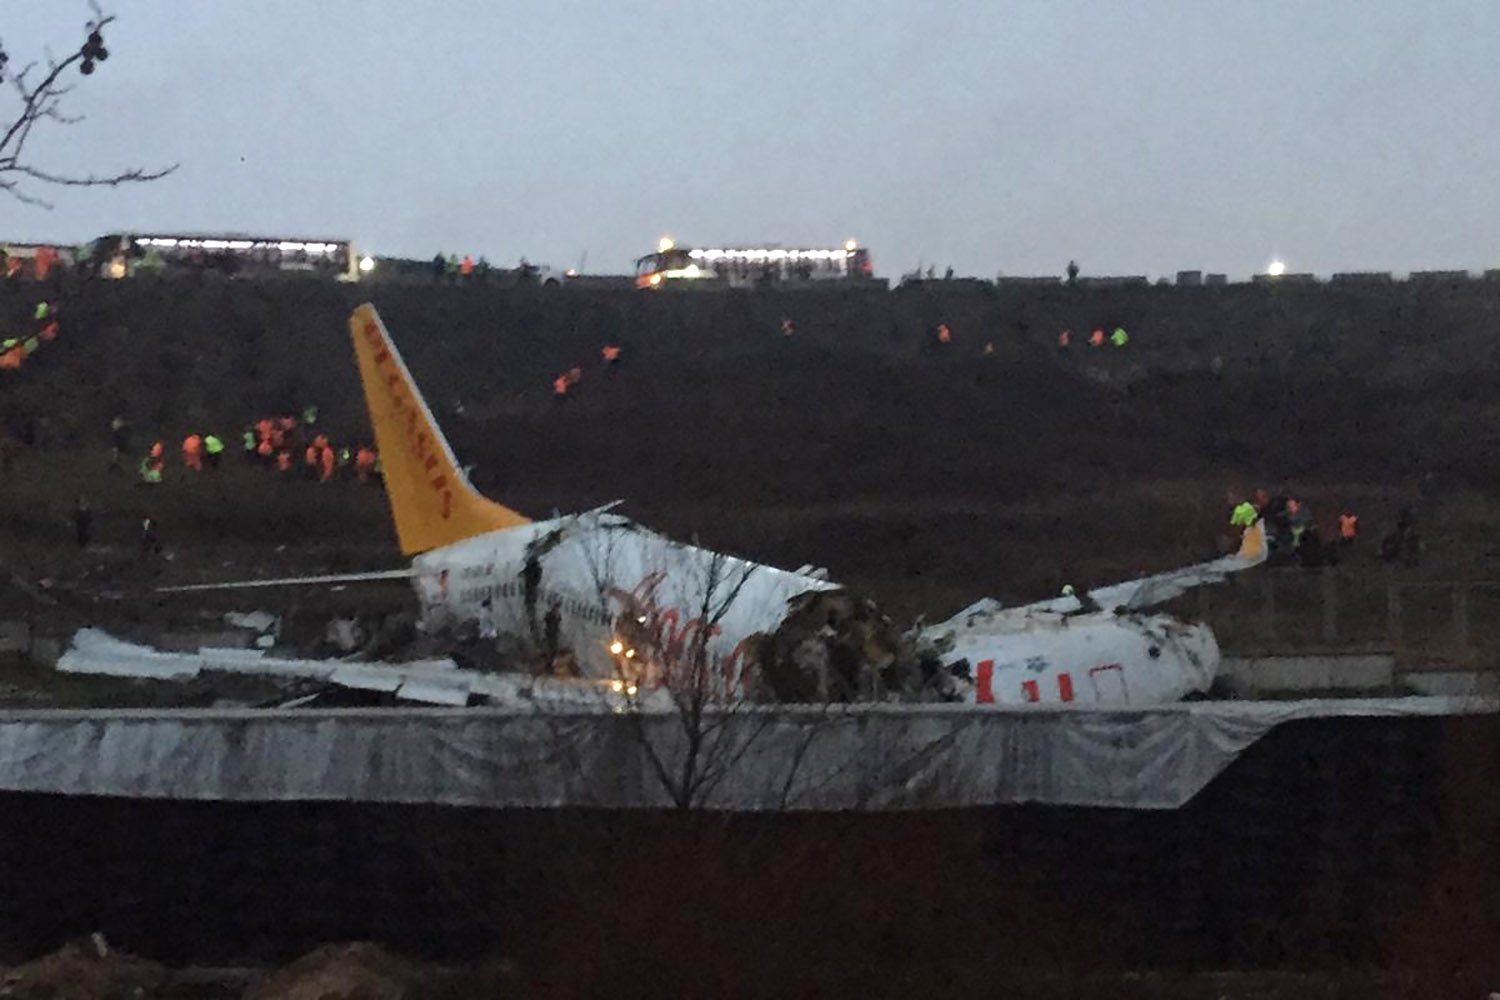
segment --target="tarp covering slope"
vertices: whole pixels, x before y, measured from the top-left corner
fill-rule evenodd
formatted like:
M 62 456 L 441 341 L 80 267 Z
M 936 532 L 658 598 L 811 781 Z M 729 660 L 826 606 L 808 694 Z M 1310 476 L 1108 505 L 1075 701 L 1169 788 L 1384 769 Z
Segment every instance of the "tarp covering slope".
M 690 742 L 680 716 L 671 713 L 565 707 L 525 709 L 145 710 L 37 710 L 0 713 L 0 791 L 230 801 L 323 800 L 506 807 L 661 808 L 681 804 L 731 811 L 822 810 L 896 810 L 985 806 L 1017 803 L 1169 809 L 1186 803 L 1250 745 L 1278 724 L 1299 719 L 1369 716 L 1430 716 L 1496 712 L 1492 701 L 1427 697 L 1274 703 L 1202 702 L 1131 711 L 1058 709 L 1005 711 L 971 706 L 879 706 L 744 709 L 705 720 L 696 768 L 681 768 Z

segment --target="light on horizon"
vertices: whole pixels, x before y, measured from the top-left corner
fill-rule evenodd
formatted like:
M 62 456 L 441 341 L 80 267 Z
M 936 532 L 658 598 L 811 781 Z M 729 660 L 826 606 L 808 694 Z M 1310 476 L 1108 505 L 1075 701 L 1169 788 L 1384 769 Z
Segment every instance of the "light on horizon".
M 846 252 L 853 253 L 857 248 L 857 241 L 851 238 L 845 241 L 844 248 Z
M 1280 277 L 1286 273 L 1286 266 L 1285 262 L 1279 259 L 1273 259 L 1269 264 L 1267 268 L 1267 274 L 1272 277 Z
M 671 250 L 675 247 L 675 241 L 669 236 L 662 236 L 659 241 L 658 246 L 660 252 L 664 253 Z

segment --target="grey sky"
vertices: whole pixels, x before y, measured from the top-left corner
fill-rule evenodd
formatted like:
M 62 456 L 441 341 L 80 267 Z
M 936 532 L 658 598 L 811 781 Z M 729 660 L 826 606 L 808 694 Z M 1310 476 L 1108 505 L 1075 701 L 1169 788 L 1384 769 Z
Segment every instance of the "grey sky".
M 223 230 L 350 237 L 372 252 L 426 257 L 439 250 L 570 265 L 587 249 L 589 271 L 623 271 L 664 232 L 695 245 L 756 241 L 832 245 L 852 235 L 871 248 L 878 272 L 894 276 L 922 261 L 978 275 L 1056 273 L 1073 257 L 1090 273 L 1166 273 L 1188 267 L 1248 274 L 1279 253 L 1295 271 L 1500 266 L 1500 88 L 1492 48 L 1500 33 L 1500 5 L 1491 0 L 1396 4 L 1370 0 L 993 0 L 977 4 L 870 0 L 666 0 L 620 3 L 418 3 L 407 0 L 115 0 L 110 61 L 80 88 L 73 106 L 90 120 L 39 138 L 32 153 L 43 166 L 101 168 L 181 161 L 178 174 L 145 188 L 55 192 L 55 211 L 0 202 L 0 238 L 73 241 L 122 229 Z M 88 9 L 82 0 L 0 0 L 0 36 L 18 55 L 75 44 Z

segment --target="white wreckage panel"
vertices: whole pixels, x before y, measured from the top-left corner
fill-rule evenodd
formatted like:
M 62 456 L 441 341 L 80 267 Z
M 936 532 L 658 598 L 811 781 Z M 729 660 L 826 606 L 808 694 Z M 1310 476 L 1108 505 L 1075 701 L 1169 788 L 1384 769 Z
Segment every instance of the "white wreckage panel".
M 350 689 L 392 693 L 400 699 L 435 705 L 460 706 L 467 704 L 471 695 L 481 695 L 498 704 L 524 708 L 538 699 L 550 704 L 590 705 L 614 709 L 623 708 L 628 700 L 608 682 L 555 680 L 518 675 L 489 674 L 461 669 L 450 659 L 387 663 L 268 657 L 261 650 L 204 648 L 195 653 L 165 652 L 115 638 L 97 628 L 81 628 L 56 666 L 60 672 L 170 681 L 188 680 L 205 671 L 316 681 Z M 650 698 L 649 704 L 660 708 L 660 698 Z

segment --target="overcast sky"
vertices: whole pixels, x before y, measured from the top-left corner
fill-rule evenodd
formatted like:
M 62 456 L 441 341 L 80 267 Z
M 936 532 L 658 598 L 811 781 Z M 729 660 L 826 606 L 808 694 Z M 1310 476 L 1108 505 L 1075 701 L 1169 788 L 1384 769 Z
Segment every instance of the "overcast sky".
M 668 232 L 685 245 L 767 242 L 821 246 L 853 237 L 871 249 L 878 273 L 895 276 L 921 262 L 978 275 L 1060 273 L 1071 257 L 1089 274 L 1165 274 L 1191 267 L 1245 276 L 1281 255 L 1292 271 L 1500 267 L 1500 3 L 1490 0 L 1391 3 L 1377 0 L 985 0 L 973 3 L 876 0 L 656 0 L 652 2 L 414 2 L 410 0 L 114 0 L 109 60 L 74 95 L 86 122 L 35 136 L 31 157 L 43 168 L 89 170 L 180 162 L 170 179 L 131 189 L 55 192 L 52 212 L 0 200 L 0 238 L 74 242 L 112 231 L 146 229 L 347 236 L 374 254 L 484 253 L 496 264 L 530 260 L 620 273 Z M 0 0 L 0 35 L 16 61 L 50 43 L 60 53 L 81 40 L 84 0 Z

